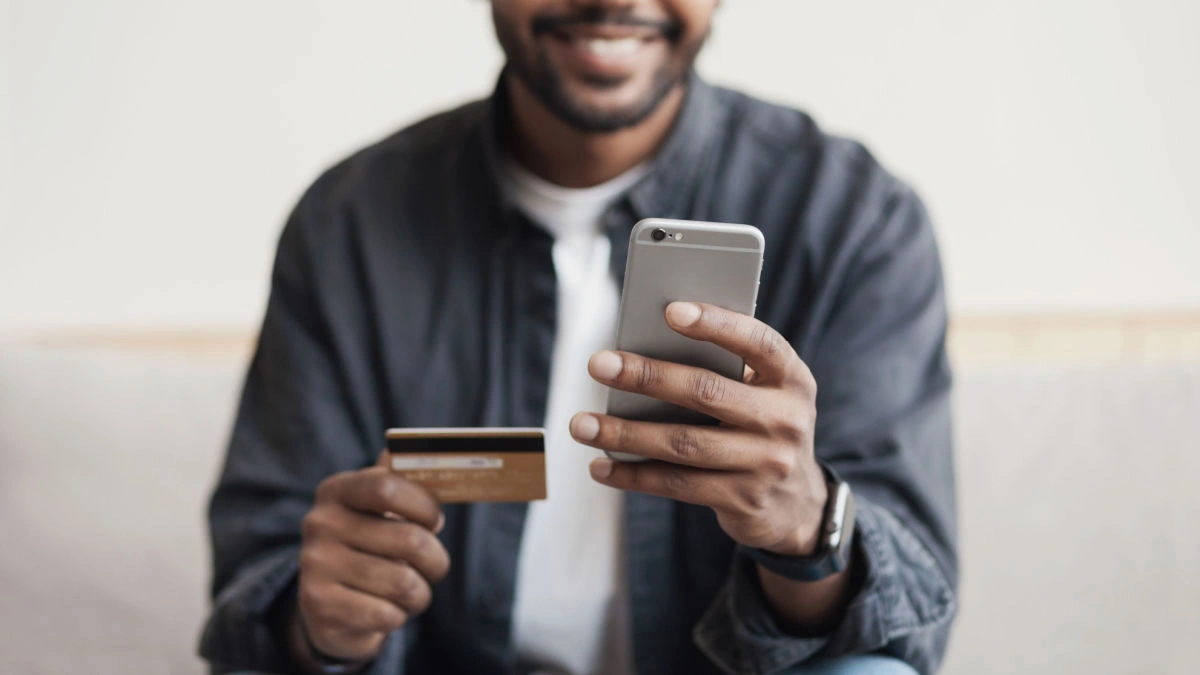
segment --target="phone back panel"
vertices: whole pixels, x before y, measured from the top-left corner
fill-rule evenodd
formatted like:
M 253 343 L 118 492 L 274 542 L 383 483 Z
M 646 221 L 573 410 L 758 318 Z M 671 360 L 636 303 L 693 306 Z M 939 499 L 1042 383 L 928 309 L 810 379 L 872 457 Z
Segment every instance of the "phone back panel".
M 744 364 L 741 358 L 711 343 L 686 338 L 670 328 L 665 321 L 665 308 L 672 301 L 692 301 L 712 304 L 748 315 L 754 314 L 764 246 L 762 234 L 754 227 L 746 225 L 655 219 L 639 221 L 631 233 L 618 324 L 617 349 L 657 359 L 708 369 L 730 378 L 741 380 Z M 641 395 L 609 389 L 607 413 L 628 419 L 693 424 L 712 423 L 712 419 L 696 412 Z M 669 235 L 660 241 L 654 241 L 653 232 L 662 229 Z M 626 455 L 618 459 L 637 459 Z

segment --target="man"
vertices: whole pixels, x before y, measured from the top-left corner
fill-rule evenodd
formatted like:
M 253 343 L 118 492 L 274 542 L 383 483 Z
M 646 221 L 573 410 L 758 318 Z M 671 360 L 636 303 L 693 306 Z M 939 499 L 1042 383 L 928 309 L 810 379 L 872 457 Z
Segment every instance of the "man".
M 691 72 L 718 0 L 493 0 L 494 21 L 508 64 L 492 97 L 419 123 L 331 168 L 304 196 L 281 236 L 267 313 L 210 516 L 215 555 L 214 608 L 200 647 L 216 670 L 394 673 L 897 673 L 937 669 L 955 609 L 955 522 L 943 289 L 933 234 L 917 197 L 854 143 L 823 135 L 806 115 L 703 84 Z M 638 219 L 652 216 L 755 224 L 767 241 L 756 319 L 704 304 L 674 303 L 665 310 L 668 323 L 684 336 L 714 342 L 747 360 L 745 381 L 610 350 L 628 233 Z M 537 426 L 546 425 L 550 500 L 531 504 L 439 505 L 428 492 L 375 463 L 387 427 Z M 636 423 L 601 415 L 606 386 L 635 391 L 695 408 L 724 422 L 714 428 Z M 829 505 L 848 485 L 858 512 L 838 548 L 825 540 L 848 524 Z M 616 464 L 594 449 L 636 453 L 658 462 Z

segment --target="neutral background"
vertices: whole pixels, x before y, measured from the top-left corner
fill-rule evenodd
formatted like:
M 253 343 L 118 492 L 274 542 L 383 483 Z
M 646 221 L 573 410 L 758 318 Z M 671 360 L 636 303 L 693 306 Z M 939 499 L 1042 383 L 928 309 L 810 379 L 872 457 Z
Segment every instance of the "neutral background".
M 291 203 L 320 170 L 347 152 L 429 113 L 489 92 L 500 63 L 486 2 L 474 0 L 358 0 L 348 3 L 299 0 L 0 0 L 0 85 L 0 334 L 76 328 L 251 327 L 262 310 L 275 239 Z M 1184 0 L 926 0 L 912 4 L 881 0 L 727 0 L 700 67 L 710 79 L 810 110 L 829 129 L 859 137 L 924 194 L 935 216 L 948 268 L 952 308 L 961 314 L 1162 311 L 1200 309 L 1200 89 L 1200 3 Z
M 1194 0 L 845 0 L 726 0 L 701 68 L 711 79 L 811 110 L 827 128 L 861 138 L 926 197 L 936 219 L 950 278 L 962 556 L 961 610 L 945 672 L 969 675 L 1200 673 L 1200 491 L 1200 219 L 1200 4 Z M 500 64 L 484 0 L 0 0 L 0 656 L 0 671 L 54 673 L 202 674 L 194 639 L 207 607 L 204 513 L 265 295 L 274 242 L 290 205 L 320 170 L 356 148 L 434 111 L 489 92 Z

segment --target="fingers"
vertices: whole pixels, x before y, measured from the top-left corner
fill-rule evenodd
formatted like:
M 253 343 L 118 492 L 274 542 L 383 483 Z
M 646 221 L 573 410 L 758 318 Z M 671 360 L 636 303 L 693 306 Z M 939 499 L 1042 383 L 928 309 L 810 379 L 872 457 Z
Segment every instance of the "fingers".
M 811 382 L 812 375 L 785 338 L 768 325 L 752 317 L 709 304 L 685 302 L 672 302 L 666 309 L 667 324 L 681 334 L 694 339 L 710 342 L 742 357 L 759 378 L 771 382 Z
M 368 469 L 340 474 L 322 482 L 317 491 L 317 501 L 334 500 L 352 509 L 365 513 L 379 515 L 390 513 L 419 524 L 431 530 L 438 530 L 442 521 L 442 511 L 437 501 L 427 490 L 381 466 L 376 466 Z
M 368 659 L 380 645 L 382 636 L 404 625 L 409 618 L 427 610 L 432 598 L 431 584 L 443 578 L 449 566 L 449 557 L 439 541 L 430 531 L 413 522 L 397 522 L 356 512 L 330 503 L 314 508 L 304 519 L 300 563 L 298 601 L 302 617 L 314 644 L 331 655 Z
M 434 532 L 444 521 L 439 504 L 427 491 L 391 472 L 386 466 L 378 466 L 331 476 L 318 486 L 315 504 L 303 520 L 298 591 L 299 616 L 314 645 L 329 655 L 368 660 L 377 652 L 385 636 L 428 607 L 432 597 L 431 585 L 445 577 L 451 563 L 448 554 Z
M 301 527 L 305 543 L 309 545 L 336 542 L 363 553 L 409 564 L 433 584 L 445 577 L 451 564 L 448 553 L 440 541 L 432 532 L 416 523 L 384 519 L 348 510 L 314 509 L 305 518 Z
M 427 609 L 432 599 L 432 593 L 429 580 L 413 566 L 350 549 L 339 563 L 342 567 L 341 584 L 372 596 L 387 600 L 399 607 L 409 616 L 419 614 Z
M 647 396 L 704 413 L 733 426 L 757 430 L 767 430 L 763 410 L 772 404 L 762 396 L 772 388 L 815 397 L 816 385 L 811 373 L 788 342 L 775 330 L 754 318 L 711 305 L 675 301 L 668 306 L 666 313 L 668 324 L 681 334 L 694 339 L 708 341 L 742 357 L 747 364 L 740 380 L 728 378 L 708 370 L 650 358 L 626 352 L 602 351 L 593 355 L 588 364 L 590 374 L 598 381 L 611 387 Z M 761 385 L 784 385 L 775 388 Z
M 611 387 L 640 394 L 695 410 L 737 427 L 757 428 L 756 415 L 758 392 L 754 387 L 705 369 L 657 360 L 626 352 L 602 351 L 593 355 L 588 363 L 589 372 L 596 380 Z
M 754 446 L 746 442 L 745 433 L 731 428 L 630 421 L 613 416 L 580 412 L 571 419 L 570 426 L 571 435 L 579 442 L 605 450 L 633 454 L 653 459 L 705 469 L 737 470 L 754 464 Z
M 403 596 L 414 614 L 428 604 L 418 590 L 404 593 L 403 580 L 389 569 L 408 567 L 402 564 L 370 556 L 330 542 L 325 545 L 306 545 L 301 551 L 297 602 L 305 625 L 314 643 L 330 655 L 359 657 L 371 654 L 378 645 L 379 637 L 404 626 L 411 612 L 387 595 Z M 387 594 L 371 592 L 372 588 L 385 590 Z
M 593 479 L 613 488 L 635 491 L 693 504 L 709 506 L 719 510 L 731 507 L 733 503 L 733 495 L 728 494 L 728 481 L 724 479 L 729 474 L 674 464 L 659 462 L 646 463 L 636 462 L 615 462 L 608 458 L 600 458 L 592 461 L 590 469 Z
M 408 613 L 392 601 L 331 581 L 326 580 L 303 583 L 304 568 L 301 569 L 302 582 L 299 586 L 298 603 L 306 627 L 315 644 L 323 650 L 335 656 L 369 654 L 379 642 L 378 635 L 385 635 L 403 626 L 408 618 Z

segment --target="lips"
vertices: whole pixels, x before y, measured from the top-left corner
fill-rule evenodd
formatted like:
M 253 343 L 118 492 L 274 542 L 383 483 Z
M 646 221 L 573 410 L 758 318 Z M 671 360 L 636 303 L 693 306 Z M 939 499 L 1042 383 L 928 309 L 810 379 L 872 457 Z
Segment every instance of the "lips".
M 664 37 L 661 31 L 645 26 L 614 24 L 575 24 L 568 26 L 561 27 L 551 32 L 563 38 L 580 39 L 616 39 L 631 38 L 650 39 Z
M 593 7 L 573 15 L 556 15 L 550 14 L 537 16 L 532 20 L 531 29 L 534 37 L 539 38 L 551 34 L 566 38 L 600 38 L 617 39 L 629 37 L 638 37 L 649 40 L 658 38 L 674 41 L 679 37 L 682 28 L 678 21 L 668 19 L 639 16 L 630 16 L 623 12 L 609 11 L 599 7 Z
M 604 82 L 609 86 L 632 76 L 646 65 L 650 52 L 665 49 L 666 43 L 657 32 L 642 30 L 615 30 L 609 27 L 602 31 L 589 26 L 587 30 L 557 31 L 544 37 L 552 59 L 565 71 L 595 82 Z

